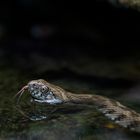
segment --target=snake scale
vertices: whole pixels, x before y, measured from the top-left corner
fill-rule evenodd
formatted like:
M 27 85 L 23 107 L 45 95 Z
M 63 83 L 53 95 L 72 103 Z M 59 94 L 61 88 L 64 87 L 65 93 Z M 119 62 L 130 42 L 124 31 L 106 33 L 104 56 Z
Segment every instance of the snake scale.
M 31 81 L 19 91 L 16 95 L 19 95 L 19 99 L 21 97 L 25 90 L 28 90 L 35 101 L 40 103 L 55 104 L 63 104 L 67 103 L 82 104 L 92 104 L 96 106 L 97 110 L 98 110 L 104 114 L 107 117 L 116 123 L 121 126 L 137 132 L 140 132 L 140 114 L 129 108 L 123 105 L 119 102 L 109 98 L 98 95 L 80 94 L 75 94 L 65 90 L 62 88 L 58 86 L 52 84 L 42 79 L 38 79 L 40 80 L 33 80 Z

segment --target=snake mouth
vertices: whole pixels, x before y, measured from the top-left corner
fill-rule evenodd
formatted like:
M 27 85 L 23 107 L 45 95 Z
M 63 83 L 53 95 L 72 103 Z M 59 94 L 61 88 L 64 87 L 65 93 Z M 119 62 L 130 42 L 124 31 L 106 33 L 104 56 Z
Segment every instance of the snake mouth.
M 32 99 L 37 100 L 43 101 L 43 99 L 41 99 L 35 96 L 31 96 Z
M 62 100 L 59 99 L 54 96 L 53 92 L 49 91 L 46 93 L 41 93 L 40 91 L 36 92 L 38 91 L 34 91 L 30 92 L 32 97 L 35 102 L 44 103 L 53 104 L 57 104 L 62 103 Z

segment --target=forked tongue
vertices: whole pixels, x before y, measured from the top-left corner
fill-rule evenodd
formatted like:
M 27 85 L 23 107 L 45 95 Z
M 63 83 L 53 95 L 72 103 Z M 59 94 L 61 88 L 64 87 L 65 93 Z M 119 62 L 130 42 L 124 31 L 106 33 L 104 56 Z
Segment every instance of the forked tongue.
M 18 103 L 25 90 L 29 89 L 28 88 L 27 84 L 26 86 L 23 87 L 14 97 L 14 98 L 18 96 L 19 94 L 18 100 L 17 98 L 17 103 Z

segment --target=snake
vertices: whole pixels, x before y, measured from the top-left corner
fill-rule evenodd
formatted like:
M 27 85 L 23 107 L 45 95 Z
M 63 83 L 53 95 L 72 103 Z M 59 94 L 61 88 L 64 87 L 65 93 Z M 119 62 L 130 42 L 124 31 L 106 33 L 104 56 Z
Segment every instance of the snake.
M 45 80 L 41 79 L 36 79 L 38 80 L 33 80 L 31 81 L 20 90 L 15 96 L 16 96 L 20 97 L 17 99 L 19 100 L 25 91 L 28 90 L 31 96 L 34 101 L 40 103 L 44 103 L 52 105 L 63 104 L 69 103 L 78 104 L 87 104 L 94 105 L 97 109 L 99 111 L 105 116 L 112 121 L 120 126 L 130 130 L 133 131 L 140 133 L 140 114 L 132 109 L 123 105 L 119 102 L 113 99 L 99 95 L 94 94 L 76 94 L 68 91 L 56 85 L 50 83 Z

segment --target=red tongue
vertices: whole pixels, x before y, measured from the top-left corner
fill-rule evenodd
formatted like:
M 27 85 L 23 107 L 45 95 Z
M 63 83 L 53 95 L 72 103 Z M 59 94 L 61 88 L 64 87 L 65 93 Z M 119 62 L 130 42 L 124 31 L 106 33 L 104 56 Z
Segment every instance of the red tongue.
M 15 97 L 29 88 L 28 87 L 27 85 L 23 87 L 22 88 L 14 97 Z
M 14 97 L 14 98 L 19 95 L 18 100 L 19 102 L 19 100 L 24 92 L 24 91 L 28 89 L 28 86 L 27 85 L 23 87 Z

